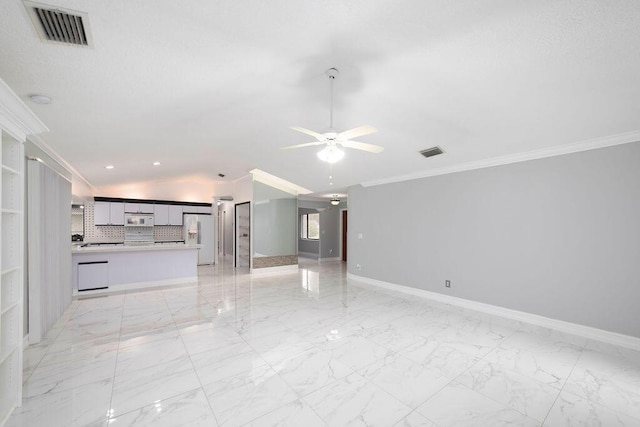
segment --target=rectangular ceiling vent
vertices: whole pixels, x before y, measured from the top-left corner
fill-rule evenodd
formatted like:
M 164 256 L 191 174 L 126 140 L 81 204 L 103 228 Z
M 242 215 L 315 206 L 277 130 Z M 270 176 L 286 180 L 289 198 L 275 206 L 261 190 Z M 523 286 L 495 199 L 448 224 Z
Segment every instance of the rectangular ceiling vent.
M 430 157 L 438 155 L 445 153 L 444 152 L 440 147 L 436 146 L 420 151 L 420 154 L 427 158 Z
M 84 47 L 92 47 L 93 44 L 89 26 L 88 14 L 86 13 L 63 9 L 55 6 L 41 4 L 28 1 L 23 2 L 31 18 L 35 28 L 41 40 L 47 42 Z

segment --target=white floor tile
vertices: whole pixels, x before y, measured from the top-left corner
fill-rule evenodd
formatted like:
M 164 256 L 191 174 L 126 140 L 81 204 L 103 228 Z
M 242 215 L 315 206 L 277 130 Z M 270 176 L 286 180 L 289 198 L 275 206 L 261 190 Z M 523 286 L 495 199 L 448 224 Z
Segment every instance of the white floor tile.
M 540 422 L 527 417 L 523 414 L 498 403 L 460 384 L 451 383 L 417 409 L 417 411 L 431 421 L 441 426 L 490 426 L 494 427 L 505 426 L 539 426 Z
M 109 420 L 109 427 L 123 427 L 127 426 L 136 427 L 166 427 L 185 426 L 194 427 L 198 426 L 207 427 L 215 427 L 218 425 L 202 389 L 199 388 L 173 397 L 161 400 Z
M 386 356 L 383 360 L 359 370 L 358 373 L 374 384 L 413 409 L 423 403 L 449 383 L 450 379 L 440 374 L 414 362 L 398 354 Z
M 304 397 L 304 399 L 329 426 L 392 426 L 409 414 L 411 409 L 358 374 L 353 374 Z
M 235 269 L 228 263 L 200 267 L 198 284 L 73 301 L 41 343 L 25 349 L 23 404 L 8 421 L 8 426 L 105 426 L 109 417 L 112 425 L 189 426 L 193 425 L 312 426 L 376 425 L 409 427 L 531 425 L 570 426 L 584 425 L 640 426 L 640 353 L 566 334 L 396 292 L 357 284 L 346 279 L 345 263 L 322 263 L 301 259 L 299 271 L 267 276 L 251 276 L 246 269 Z
M 334 382 L 352 373 L 353 369 L 337 360 L 333 352 L 314 347 L 313 349 L 287 359 L 273 367 L 285 381 L 299 394 L 303 396 Z
M 249 427 L 263 427 L 267 426 L 290 427 L 323 427 L 327 425 L 324 422 L 307 404 L 300 400 L 296 400 L 274 411 L 256 419 L 255 419 L 244 426 Z
M 184 357 L 158 365 L 151 365 L 146 368 L 116 376 L 114 380 L 113 394 L 111 408 L 111 415 L 116 417 L 135 409 L 149 405 L 157 401 L 172 397 L 200 387 L 201 385 L 188 357 Z
M 296 400 L 298 396 L 282 379 L 273 369 L 265 365 L 234 377 L 205 385 L 204 388 L 216 418 L 221 426 L 242 425 Z
M 634 418 L 624 414 L 619 413 L 586 399 L 581 398 L 570 393 L 563 392 L 555 403 L 544 423 L 545 426 L 559 427 L 582 426 L 621 427 L 633 427 L 640 426 L 640 418 Z

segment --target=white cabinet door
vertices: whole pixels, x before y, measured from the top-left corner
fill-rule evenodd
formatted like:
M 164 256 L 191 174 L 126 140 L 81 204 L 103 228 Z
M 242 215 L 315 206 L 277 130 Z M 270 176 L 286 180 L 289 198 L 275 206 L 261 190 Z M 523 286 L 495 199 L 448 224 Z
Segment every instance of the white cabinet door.
M 147 213 L 151 214 L 154 213 L 154 205 L 151 203 L 140 203 L 139 206 L 139 212 L 142 213 Z
M 140 210 L 140 204 L 138 203 L 125 203 L 124 208 L 125 209 L 124 211 L 128 213 L 138 213 Z
M 169 205 L 169 225 L 181 225 L 183 224 L 183 220 L 182 216 L 183 212 L 183 206 L 181 205 Z
M 211 214 L 212 212 L 212 208 L 207 206 L 199 206 L 198 209 L 198 213 L 201 214 Z
M 110 225 L 124 225 L 124 203 L 114 202 L 110 202 Z
M 154 213 L 154 205 L 150 203 L 125 203 L 124 212 L 131 213 Z
M 154 225 L 169 225 L 169 205 L 154 204 Z
M 101 261 L 99 262 L 78 263 L 78 291 L 108 288 L 108 261 Z
M 110 202 L 95 202 L 94 207 L 94 221 L 95 225 L 109 225 L 110 221 Z

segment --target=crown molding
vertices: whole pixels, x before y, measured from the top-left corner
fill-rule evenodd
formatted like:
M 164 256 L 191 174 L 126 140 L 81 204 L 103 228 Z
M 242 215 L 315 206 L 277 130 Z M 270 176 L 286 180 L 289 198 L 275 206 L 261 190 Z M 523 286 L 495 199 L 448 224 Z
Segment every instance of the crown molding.
M 557 156 L 613 146 L 636 142 L 640 142 L 640 130 L 629 132 L 562 145 L 524 152 L 464 163 L 457 165 L 430 170 L 421 171 L 409 174 L 363 182 L 362 186 L 367 187 L 399 182 L 412 180 L 429 177 L 473 170 L 504 165 Z
M 39 136 L 29 136 L 29 141 L 35 145 L 47 154 L 50 158 L 72 174 L 72 179 L 75 178 L 79 179 L 87 185 L 93 194 L 95 190 L 91 183 L 87 180 L 70 164 L 52 148 Z
M 28 135 L 40 134 L 49 130 L 46 126 L 11 89 L 0 77 L 0 129 L 8 133 L 20 142 L 24 142 Z

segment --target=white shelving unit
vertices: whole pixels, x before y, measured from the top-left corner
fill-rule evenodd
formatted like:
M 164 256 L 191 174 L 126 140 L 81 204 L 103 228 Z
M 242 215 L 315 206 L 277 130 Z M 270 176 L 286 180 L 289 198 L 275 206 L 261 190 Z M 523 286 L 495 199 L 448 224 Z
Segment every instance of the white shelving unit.
M 235 205 L 235 216 L 236 218 L 235 223 L 236 229 L 235 233 L 236 253 L 236 258 L 235 263 L 236 267 L 249 267 L 251 262 L 250 255 L 250 203 L 245 203 Z
M 1 254 L 0 269 L 1 273 L 0 292 L 0 420 L 4 420 L 21 401 L 22 383 L 22 342 L 23 320 L 23 216 L 24 179 L 23 175 L 24 153 L 24 145 L 8 135 L 0 135 L 2 146 L 1 166 L 2 170 L 1 187 L 2 194 L 1 215 Z
M 0 167 L 2 172 L 0 184 L 0 213 L 1 217 L 0 240 L 0 378 L 0 426 L 4 425 L 6 421 L 16 407 L 21 405 L 22 397 L 22 385 L 24 318 L 24 219 L 24 168 L 25 158 L 23 145 L 28 135 L 37 134 L 48 131 L 47 127 L 36 117 L 16 94 L 0 78 L 0 140 L 1 150 Z

